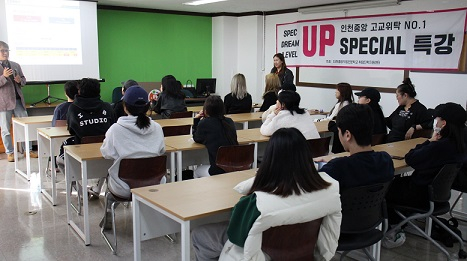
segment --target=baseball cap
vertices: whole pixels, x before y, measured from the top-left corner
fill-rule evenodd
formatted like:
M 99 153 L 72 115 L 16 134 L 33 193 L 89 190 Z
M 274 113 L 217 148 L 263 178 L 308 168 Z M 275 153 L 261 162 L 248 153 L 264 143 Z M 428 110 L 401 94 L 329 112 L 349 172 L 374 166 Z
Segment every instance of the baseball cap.
M 366 88 L 359 92 L 355 93 L 355 95 L 361 97 L 359 96 L 364 96 L 370 99 L 375 102 L 379 102 L 381 98 L 380 94 L 378 90 L 374 88 Z
M 123 97 L 123 101 L 127 104 L 133 106 L 144 106 L 149 102 L 148 99 L 148 94 L 142 87 L 138 86 L 131 86 L 131 87 L 127 89 Z
M 448 122 L 458 126 L 464 126 L 465 123 L 467 119 L 467 115 L 465 109 L 460 105 L 455 103 L 449 102 L 450 103 L 441 104 L 435 107 L 433 118 L 434 117 L 440 117 Z

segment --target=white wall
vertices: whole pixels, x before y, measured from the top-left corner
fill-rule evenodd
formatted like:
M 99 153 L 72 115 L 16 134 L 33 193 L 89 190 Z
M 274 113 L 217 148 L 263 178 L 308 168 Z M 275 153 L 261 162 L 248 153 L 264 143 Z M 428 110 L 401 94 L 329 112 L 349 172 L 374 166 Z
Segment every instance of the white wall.
M 299 13 L 266 16 L 264 56 L 262 49 L 262 17 L 254 16 L 234 18 L 213 18 L 213 76 L 223 83 L 230 83 L 230 78 L 237 72 L 245 73 L 249 93 L 253 96 L 253 102 L 262 103 L 261 97 L 264 87 L 264 77 L 273 66 L 272 57 L 276 51 L 275 45 L 276 35 L 276 24 L 302 20 L 345 16 L 344 12 L 331 12 L 319 14 L 303 15 Z M 467 99 L 467 74 L 417 73 L 411 71 L 410 76 L 416 87 L 417 97 L 426 107 L 434 107 L 438 104 L 450 101 L 458 103 L 465 106 Z M 400 6 L 355 10 L 350 10 L 347 15 L 352 16 L 373 14 L 398 13 L 417 11 L 436 10 L 467 7 L 467 0 L 415 0 L 402 2 Z M 302 97 L 301 107 L 329 110 L 336 101 L 334 97 L 334 90 L 314 87 L 302 87 L 298 86 L 297 90 Z M 394 94 L 382 93 L 381 103 L 385 115 L 389 115 L 398 105 Z M 218 93 L 224 95 L 230 91 L 227 84 L 226 87 L 218 88 Z M 236 56 L 235 60 L 226 58 L 231 56 Z M 230 29 L 220 32 L 219 28 Z M 264 62 L 266 68 L 261 68 Z M 220 44 L 227 44 L 219 48 Z

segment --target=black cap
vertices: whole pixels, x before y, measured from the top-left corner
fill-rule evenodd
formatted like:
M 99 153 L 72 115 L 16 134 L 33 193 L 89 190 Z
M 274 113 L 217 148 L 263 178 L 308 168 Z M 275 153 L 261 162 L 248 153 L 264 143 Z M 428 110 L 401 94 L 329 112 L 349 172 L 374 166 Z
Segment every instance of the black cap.
M 449 102 L 450 103 L 441 104 L 439 105 L 435 108 L 433 117 L 439 117 L 448 122 L 455 125 L 460 126 L 464 126 L 466 121 L 467 121 L 467 115 L 465 109 L 460 105 L 455 103 Z
M 381 98 L 380 94 L 378 90 L 374 88 L 366 88 L 359 92 L 355 93 L 355 95 L 361 97 L 359 96 L 364 96 L 370 99 L 375 102 L 379 102 Z

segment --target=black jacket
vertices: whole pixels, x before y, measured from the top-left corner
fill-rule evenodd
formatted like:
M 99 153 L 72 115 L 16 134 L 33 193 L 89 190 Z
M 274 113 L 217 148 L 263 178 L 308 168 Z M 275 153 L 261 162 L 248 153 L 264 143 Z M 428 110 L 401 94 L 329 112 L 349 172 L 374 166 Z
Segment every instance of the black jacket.
M 280 80 L 281 84 L 281 86 L 285 83 L 289 83 L 293 84 L 294 78 L 294 76 L 291 70 L 286 67 L 283 73 L 279 73 L 278 76 Z M 274 66 L 271 70 L 271 73 L 277 73 L 277 70 Z
M 414 125 L 420 124 L 424 129 L 432 129 L 432 116 L 428 112 L 427 108 L 417 100 L 417 101 L 413 103 L 408 111 L 405 110 L 403 105 L 396 108 L 396 109 L 390 116 L 386 118 L 386 123 L 390 131 L 387 137 L 387 142 L 391 142 L 400 141 L 404 140 L 406 132 Z
M 116 122 L 116 117 L 110 104 L 102 101 L 100 97 L 86 98 L 76 95 L 74 102 L 70 106 L 68 111 L 67 118 L 68 127 L 70 134 L 75 136 L 75 143 L 80 145 L 82 137 L 87 136 L 105 135 L 106 132 L 112 124 Z
M 239 100 L 236 97 L 232 96 L 232 93 L 228 93 L 224 98 L 224 102 L 225 110 L 226 114 L 230 114 L 243 113 L 251 112 L 252 108 L 252 98 L 250 94 L 247 94 L 243 99 Z

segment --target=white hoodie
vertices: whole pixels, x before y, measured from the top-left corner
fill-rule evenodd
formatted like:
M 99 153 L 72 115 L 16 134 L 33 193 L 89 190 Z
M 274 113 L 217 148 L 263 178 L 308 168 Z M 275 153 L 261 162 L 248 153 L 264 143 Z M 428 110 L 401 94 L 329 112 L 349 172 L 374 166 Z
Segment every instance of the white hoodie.
M 158 156 L 164 154 L 165 150 L 164 137 L 162 129 L 160 125 L 152 120 L 150 120 L 150 127 L 141 129 L 136 126 L 136 116 L 123 116 L 118 119 L 117 123 L 113 124 L 107 131 L 101 148 L 101 152 L 104 158 L 114 160 L 113 164 L 109 169 L 108 185 L 112 192 L 122 197 L 129 197 L 131 194 L 129 186 L 123 181 L 118 178 L 119 167 L 121 159 L 128 158 L 142 158 Z

